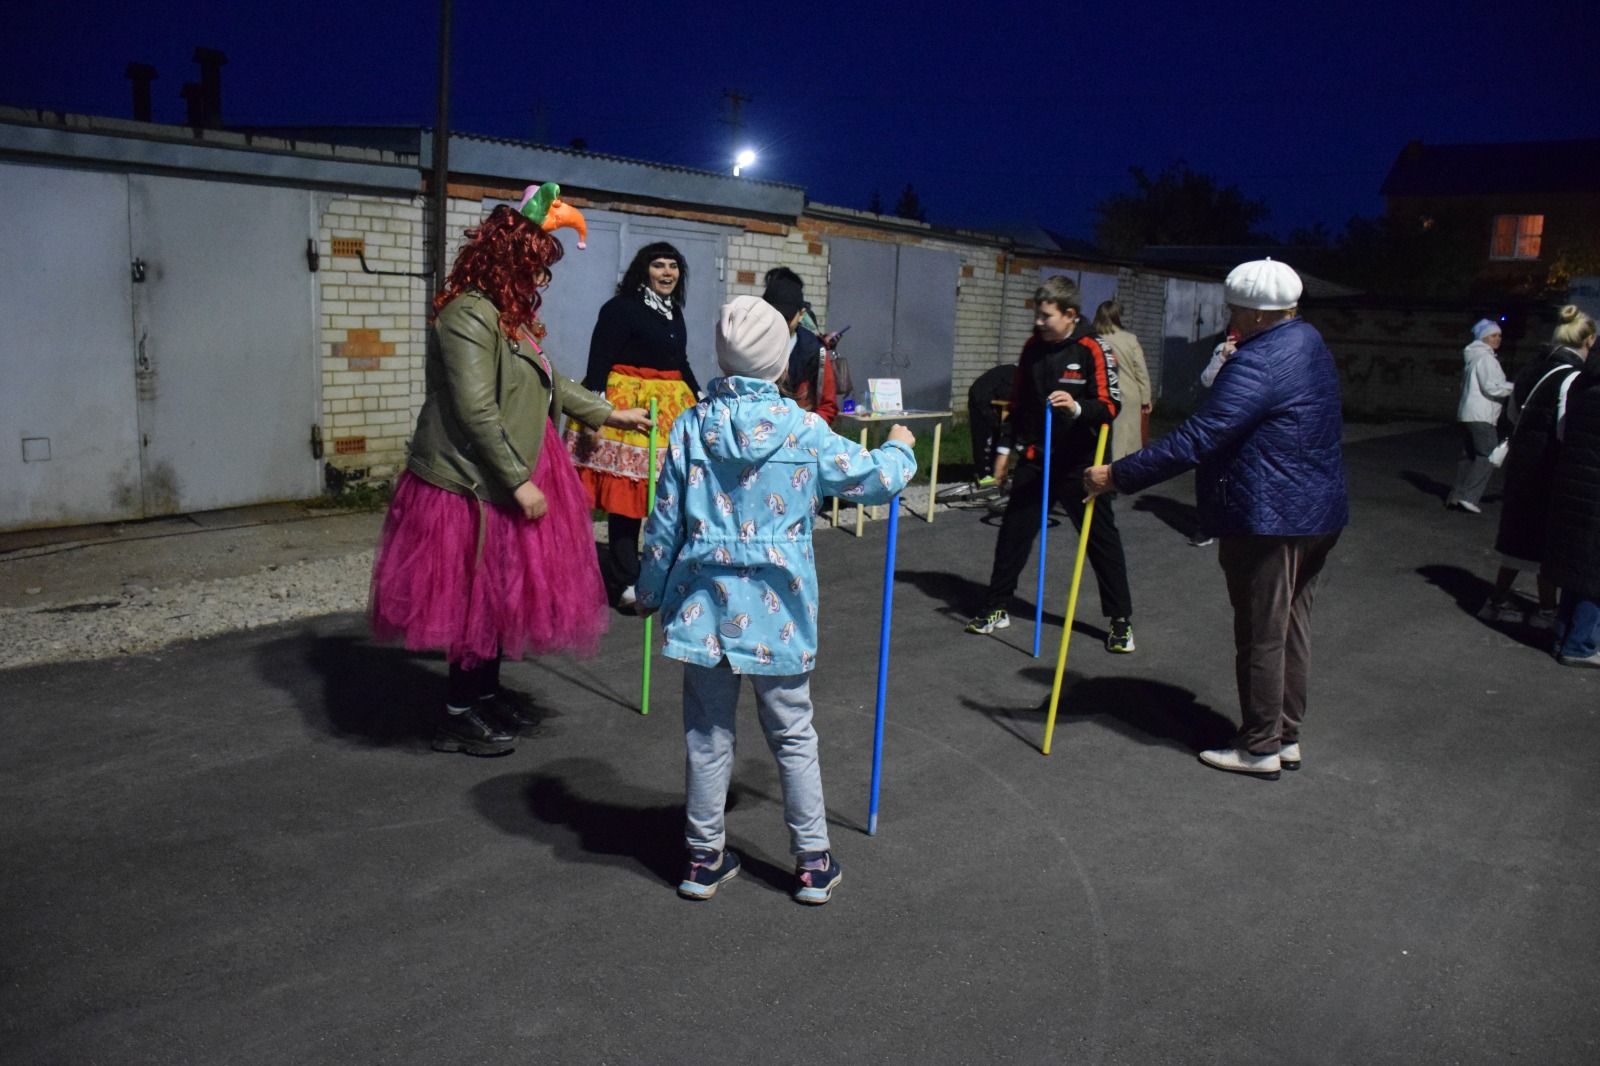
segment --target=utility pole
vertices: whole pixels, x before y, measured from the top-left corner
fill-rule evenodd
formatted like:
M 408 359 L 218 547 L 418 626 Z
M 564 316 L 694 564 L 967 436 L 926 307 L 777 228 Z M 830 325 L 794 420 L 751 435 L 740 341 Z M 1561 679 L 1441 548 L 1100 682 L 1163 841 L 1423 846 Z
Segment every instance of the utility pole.
M 441 0 L 438 64 L 437 115 L 432 140 L 432 165 L 433 269 L 434 293 L 442 291 L 449 271 L 446 255 L 446 247 L 449 123 L 451 0 Z
M 752 98 L 737 91 L 724 88 L 722 95 L 729 102 L 730 114 L 728 118 L 721 120 L 730 127 L 731 132 L 730 159 L 742 149 L 742 105 L 751 102 Z

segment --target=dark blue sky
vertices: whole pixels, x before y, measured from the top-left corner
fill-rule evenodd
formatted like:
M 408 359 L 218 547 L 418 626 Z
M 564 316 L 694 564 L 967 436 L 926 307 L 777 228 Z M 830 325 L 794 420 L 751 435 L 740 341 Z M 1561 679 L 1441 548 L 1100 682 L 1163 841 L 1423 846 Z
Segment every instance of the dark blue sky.
M 1379 212 L 1378 188 L 1397 151 L 1411 138 L 1448 142 L 1600 137 L 1596 79 L 1600 3 L 1541 0 L 1490 6 L 1428 0 L 1309 5 L 1296 2 L 910 5 L 875 2 L 748 5 L 698 3 L 562 5 L 456 0 L 452 125 L 458 130 L 534 139 L 542 126 L 552 144 L 583 136 L 592 150 L 711 169 L 724 167 L 732 149 L 724 88 L 746 93 L 745 138 L 763 154 L 750 175 L 802 184 L 813 200 L 864 208 L 876 188 L 888 208 L 906 181 L 914 183 L 931 222 L 963 226 L 1032 221 L 1083 237 L 1092 233 L 1091 204 L 1127 187 L 1129 166 L 1158 170 L 1176 158 L 1267 201 L 1274 233 L 1321 221 L 1336 231 L 1350 215 Z M 238 124 L 433 123 L 437 3 L 430 0 L 228 0 L 62 4 L 29 0 L 6 6 L 0 43 L 0 103 L 129 116 L 128 61 L 152 63 L 157 120 L 182 122 L 181 85 L 196 78 L 192 49 L 202 44 L 225 51 L 224 119 Z

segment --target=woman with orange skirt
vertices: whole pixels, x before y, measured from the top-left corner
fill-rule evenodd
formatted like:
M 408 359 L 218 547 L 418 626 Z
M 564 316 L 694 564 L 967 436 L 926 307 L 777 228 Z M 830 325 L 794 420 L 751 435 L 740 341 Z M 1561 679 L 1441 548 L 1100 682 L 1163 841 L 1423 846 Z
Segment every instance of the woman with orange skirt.
M 654 242 L 638 250 L 613 297 L 601 308 L 592 336 L 584 387 L 604 395 L 616 408 L 648 408 L 652 398 L 657 402 L 658 449 L 653 459 L 658 470 L 668 431 L 678 414 L 697 404 L 700 390 L 687 358 L 687 329 L 684 314 L 688 269 L 680 252 L 670 243 Z M 638 535 L 647 511 L 648 437 L 643 433 L 605 427 L 597 431 L 575 426 L 566 434 L 581 478 L 597 508 L 607 513 L 610 573 L 619 609 L 632 610 L 639 571 Z

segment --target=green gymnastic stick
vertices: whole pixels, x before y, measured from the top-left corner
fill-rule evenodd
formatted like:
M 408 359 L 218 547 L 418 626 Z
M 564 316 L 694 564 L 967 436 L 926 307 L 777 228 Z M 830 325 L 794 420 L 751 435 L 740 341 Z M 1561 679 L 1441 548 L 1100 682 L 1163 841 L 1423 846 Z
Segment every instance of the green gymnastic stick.
M 651 423 L 648 436 L 647 471 L 647 518 L 655 507 L 657 474 L 656 451 L 657 433 L 656 429 L 657 399 L 651 398 L 649 411 Z M 647 616 L 644 625 L 643 670 L 641 704 L 640 715 L 648 715 L 651 689 L 651 666 L 653 646 L 653 616 Z

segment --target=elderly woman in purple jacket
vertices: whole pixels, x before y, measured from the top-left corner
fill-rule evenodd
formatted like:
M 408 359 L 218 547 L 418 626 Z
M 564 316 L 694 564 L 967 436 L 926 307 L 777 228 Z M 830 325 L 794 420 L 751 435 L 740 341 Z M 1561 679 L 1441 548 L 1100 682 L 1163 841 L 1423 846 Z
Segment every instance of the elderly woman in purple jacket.
M 1197 489 L 1201 526 L 1220 538 L 1219 556 L 1233 608 L 1237 679 L 1243 726 L 1233 746 L 1200 752 L 1202 762 L 1219 769 L 1277 779 L 1281 769 L 1301 767 L 1300 730 L 1305 712 L 1310 655 L 1310 614 L 1318 577 L 1348 518 L 1348 494 L 1343 466 L 1340 385 L 1333 359 L 1320 334 L 1296 315 L 1303 283 L 1287 264 L 1264 259 L 1235 267 L 1224 283 L 1233 327 L 1242 338 L 1235 355 L 1224 365 L 1196 413 L 1163 439 L 1110 465 L 1090 467 L 1083 476 L 1087 493 L 1136 492 L 1198 466 Z

